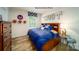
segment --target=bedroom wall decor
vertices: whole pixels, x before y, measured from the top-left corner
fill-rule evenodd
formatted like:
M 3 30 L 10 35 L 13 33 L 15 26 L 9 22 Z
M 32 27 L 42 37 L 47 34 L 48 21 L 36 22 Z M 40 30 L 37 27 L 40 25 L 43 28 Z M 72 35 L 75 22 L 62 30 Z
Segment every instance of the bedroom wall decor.
M 18 23 L 20 23 L 21 24 L 23 19 L 23 15 L 17 15 Z
M 12 22 L 15 23 L 17 22 L 15 18 Z
M 24 19 L 23 23 L 25 24 L 26 22 Z
M 33 12 L 28 12 L 28 16 L 32 16 L 37 17 L 37 13 Z
M 19 19 L 18 23 L 22 23 L 21 19 L 20 21 Z
M 17 19 L 22 20 L 23 19 L 23 15 L 19 15 L 18 14 Z
M 14 19 L 12 22 L 13 23 L 17 23 L 22 24 L 20 23 L 26 24 L 26 20 L 22 20 L 24 21 Z
M 12 22 L 15 23 L 20 23 L 18 24 L 24 23 L 25 25 L 26 21 L 24 19 L 23 21 L 23 16 L 22 15 L 18 15 L 16 20 L 15 18 Z
M 58 19 L 58 21 L 63 14 L 63 11 L 58 11 L 56 12 L 55 12 L 51 14 L 44 17 L 44 19 L 49 20 L 49 21 Z

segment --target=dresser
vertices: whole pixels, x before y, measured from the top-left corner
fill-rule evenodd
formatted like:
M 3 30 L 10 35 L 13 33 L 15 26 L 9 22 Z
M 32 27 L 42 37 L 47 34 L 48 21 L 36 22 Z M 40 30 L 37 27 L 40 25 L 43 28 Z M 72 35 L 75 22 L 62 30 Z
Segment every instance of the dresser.
M 0 21 L 0 51 L 10 51 L 11 49 L 11 23 L 10 22 Z

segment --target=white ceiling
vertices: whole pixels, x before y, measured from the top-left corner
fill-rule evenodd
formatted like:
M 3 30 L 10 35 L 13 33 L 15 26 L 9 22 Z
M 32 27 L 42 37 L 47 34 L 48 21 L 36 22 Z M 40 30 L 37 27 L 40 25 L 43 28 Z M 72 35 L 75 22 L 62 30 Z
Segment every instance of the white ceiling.
M 45 7 L 41 8 L 37 8 L 31 7 L 33 8 L 26 8 L 27 11 L 30 11 L 43 14 L 47 12 L 53 11 L 53 8 L 43 8 Z
M 39 13 L 44 14 L 53 12 L 61 8 L 53 7 L 10 7 L 14 9 L 19 9 L 29 11 Z

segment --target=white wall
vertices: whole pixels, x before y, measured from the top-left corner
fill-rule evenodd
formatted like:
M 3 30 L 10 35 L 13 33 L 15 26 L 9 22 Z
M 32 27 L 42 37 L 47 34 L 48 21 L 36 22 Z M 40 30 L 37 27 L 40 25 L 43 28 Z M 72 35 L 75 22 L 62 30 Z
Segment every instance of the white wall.
M 23 15 L 24 19 L 22 20 L 26 20 L 27 23 L 25 24 L 23 24 L 15 23 L 16 24 L 12 23 L 12 38 L 18 37 L 21 36 L 27 35 L 28 29 L 29 31 L 29 25 L 28 27 L 29 23 L 28 21 L 29 19 L 27 15 L 27 11 L 25 9 L 17 8 L 9 8 L 9 21 L 13 22 L 11 21 L 14 19 L 18 20 L 17 17 L 17 15 Z M 39 26 L 41 22 L 40 21 L 41 15 L 38 15 L 37 20 L 37 25 Z
M 27 23 L 25 24 L 13 23 L 12 24 L 12 38 L 21 36 L 26 35 L 28 30 Z M 24 18 L 22 19 L 27 21 L 28 20 L 27 17 L 27 11 L 15 8 L 9 8 L 9 21 L 13 22 L 11 21 L 14 19 L 18 20 L 17 17 L 17 15 L 23 15 Z
M 1 14 L 4 21 L 8 21 L 8 8 L 6 7 L 0 7 L 0 16 Z
M 59 19 L 61 20 L 54 20 L 49 22 L 57 22 L 61 23 L 60 27 L 61 25 L 61 28 L 65 28 L 66 29 L 68 34 L 72 36 L 76 41 L 77 42 L 75 46 L 77 47 L 75 48 L 79 50 L 79 27 L 78 29 L 79 25 L 79 8 L 73 8 L 75 7 L 71 8 L 62 8 L 58 10 L 62 10 L 63 12 L 63 16 Z M 44 23 L 48 23 L 49 21 L 43 19 L 42 22 Z
M 75 46 L 77 47 L 75 48 L 79 50 L 79 27 L 78 29 L 79 23 L 79 8 L 63 8 L 64 13 L 62 18 L 61 19 L 60 23 L 64 25 L 62 26 L 67 29 L 67 33 L 73 37 L 76 41 L 77 42 Z

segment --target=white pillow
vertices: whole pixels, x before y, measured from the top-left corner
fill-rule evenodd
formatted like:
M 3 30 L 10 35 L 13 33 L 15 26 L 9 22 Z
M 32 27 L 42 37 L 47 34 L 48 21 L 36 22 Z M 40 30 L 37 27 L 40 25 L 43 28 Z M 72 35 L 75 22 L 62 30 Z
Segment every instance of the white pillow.
M 57 34 L 57 31 L 53 30 L 50 31 L 54 33 Z
M 41 30 L 44 30 L 44 27 L 41 27 Z

